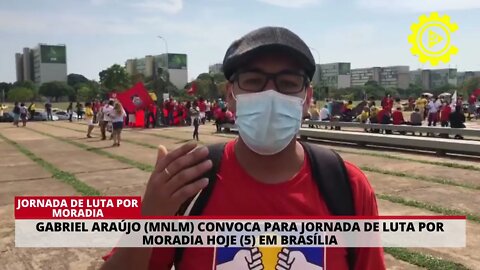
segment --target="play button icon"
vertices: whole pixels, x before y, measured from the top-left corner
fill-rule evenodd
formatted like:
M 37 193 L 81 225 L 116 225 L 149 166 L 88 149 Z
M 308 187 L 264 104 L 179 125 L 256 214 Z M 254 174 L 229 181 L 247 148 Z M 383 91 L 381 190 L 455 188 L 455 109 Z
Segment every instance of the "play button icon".
M 428 34 L 428 44 L 429 48 L 431 48 L 440 43 L 443 41 L 443 37 L 435 32 L 431 30 L 430 30 Z

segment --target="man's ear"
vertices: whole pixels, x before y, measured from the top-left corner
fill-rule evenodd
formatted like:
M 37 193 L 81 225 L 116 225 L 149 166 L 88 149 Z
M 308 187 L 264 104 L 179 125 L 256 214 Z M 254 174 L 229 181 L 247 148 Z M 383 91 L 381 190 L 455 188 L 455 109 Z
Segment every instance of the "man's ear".
M 308 114 L 308 110 L 312 102 L 313 92 L 313 88 L 310 84 L 306 89 L 306 98 L 303 107 L 303 114 L 304 116 Z
M 228 105 L 228 110 L 234 113 L 236 113 L 236 100 L 235 100 L 233 92 L 234 84 L 230 82 L 227 82 L 226 87 L 226 97 Z

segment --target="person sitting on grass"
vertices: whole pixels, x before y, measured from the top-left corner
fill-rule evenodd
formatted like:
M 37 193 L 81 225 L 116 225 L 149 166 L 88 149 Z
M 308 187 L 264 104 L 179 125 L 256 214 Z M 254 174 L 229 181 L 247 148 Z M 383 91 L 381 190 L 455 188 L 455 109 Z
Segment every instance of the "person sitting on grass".
M 461 106 L 456 106 L 455 110 L 450 116 L 450 124 L 451 128 L 464 128 L 466 127 L 465 124 L 464 125 L 466 119 L 462 108 Z M 455 135 L 454 139 L 463 139 L 463 136 L 459 135 Z
M 404 115 L 403 117 L 402 109 L 401 107 L 397 107 L 397 109 L 392 113 L 393 125 L 401 125 L 405 124 Z M 401 131 L 399 132 L 401 135 L 405 135 L 406 133 L 405 131 Z
M 444 127 L 448 127 L 449 123 L 450 114 L 452 113 L 452 108 L 451 110 L 450 104 L 446 103 L 444 103 L 442 108 L 440 111 L 440 116 L 441 126 Z
M 421 114 L 420 108 L 416 107 L 410 116 L 410 122 L 407 124 L 414 126 L 420 126 L 422 125 L 423 117 L 422 112 Z M 412 135 L 415 135 L 415 132 L 412 132 Z M 422 136 L 422 134 L 420 131 L 420 136 Z
M 400 107 L 399 107 L 392 113 L 393 125 L 401 125 L 405 123 L 404 117 L 402 112 L 402 108 Z
M 357 117 L 357 121 L 364 124 L 368 122 L 369 122 L 370 112 L 370 108 L 367 106 L 366 105 L 360 115 Z M 368 132 L 368 129 L 364 128 L 365 132 Z
M 387 109 L 383 109 L 379 112 L 378 117 L 381 124 L 387 125 L 392 124 L 391 114 L 389 108 L 385 108 Z M 390 130 L 385 130 L 385 134 L 392 134 L 392 131 Z

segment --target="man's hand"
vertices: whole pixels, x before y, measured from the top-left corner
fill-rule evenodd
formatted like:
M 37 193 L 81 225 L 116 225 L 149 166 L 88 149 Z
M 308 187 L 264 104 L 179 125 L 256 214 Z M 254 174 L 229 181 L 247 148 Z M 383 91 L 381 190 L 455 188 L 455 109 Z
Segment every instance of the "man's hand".
M 209 183 L 207 178 L 198 179 L 213 166 L 211 160 L 206 160 L 208 155 L 208 149 L 205 147 L 195 149 L 197 144 L 188 143 L 169 153 L 164 146 L 159 146 L 155 168 L 149 179 L 143 199 L 142 204 L 142 216 L 168 216 L 175 215 L 181 204 L 191 197 L 195 195 Z M 106 261 L 101 269 L 104 270 L 145 270 L 149 268 L 149 263 L 152 251 L 152 248 L 118 248 L 111 258 Z M 165 261 L 165 266 L 169 263 Z
M 208 150 L 206 147 L 196 148 L 196 144 L 192 143 L 187 143 L 180 147 L 169 153 L 164 146 L 159 146 L 155 168 L 147 184 L 142 204 L 142 216 L 170 216 L 175 215 L 181 205 L 188 199 L 194 196 L 201 190 L 207 186 L 208 182 L 207 178 L 197 179 L 213 167 L 211 160 L 206 160 L 208 155 Z

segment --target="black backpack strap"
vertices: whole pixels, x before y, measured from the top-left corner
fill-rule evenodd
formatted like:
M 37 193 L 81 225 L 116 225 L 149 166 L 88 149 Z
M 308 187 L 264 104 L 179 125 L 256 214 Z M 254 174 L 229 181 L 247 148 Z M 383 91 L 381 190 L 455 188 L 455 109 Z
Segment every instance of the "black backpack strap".
M 182 205 L 176 215 L 187 216 L 200 216 L 203 212 L 213 191 L 216 181 L 217 177 L 217 173 L 220 168 L 220 164 L 223 157 L 224 147 L 225 149 L 225 143 L 220 143 L 207 146 L 209 151 L 208 157 L 212 162 L 212 168 L 203 176 L 209 179 L 208 185 L 194 197 L 189 199 Z M 175 248 L 174 260 L 174 264 L 177 265 L 181 260 L 184 252 L 184 248 Z
M 301 142 L 306 152 L 310 162 L 313 178 L 317 185 L 320 193 L 323 197 L 331 214 L 337 216 L 355 216 L 355 211 L 350 181 L 343 159 L 333 150 L 303 142 Z M 349 269 L 354 269 L 355 263 L 355 248 L 347 248 L 347 256 L 349 267 Z

